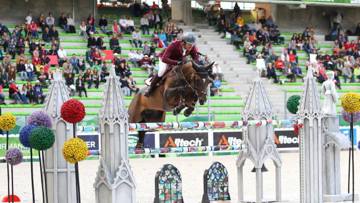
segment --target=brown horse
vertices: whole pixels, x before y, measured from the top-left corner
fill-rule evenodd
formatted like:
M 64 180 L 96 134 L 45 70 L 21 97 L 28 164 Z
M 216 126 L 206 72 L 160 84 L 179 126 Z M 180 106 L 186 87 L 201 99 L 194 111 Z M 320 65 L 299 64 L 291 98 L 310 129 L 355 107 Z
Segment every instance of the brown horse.
M 195 62 L 191 62 L 175 67 L 168 73 L 163 77 L 165 77 L 163 81 L 149 97 L 144 96 L 143 94 L 148 86 L 139 91 L 134 97 L 131 102 L 128 110 L 130 123 L 162 122 L 165 121 L 166 112 L 172 111 L 176 115 L 180 113 L 184 108 L 188 108 L 184 112 L 184 116 L 190 116 L 198 100 L 202 106 L 206 101 L 207 91 L 207 87 L 214 77 L 212 73 L 212 67 L 213 63 L 205 66 L 196 64 Z M 139 139 L 137 147 L 138 148 L 142 147 L 145 134 L 145 131 L 138 131 Z

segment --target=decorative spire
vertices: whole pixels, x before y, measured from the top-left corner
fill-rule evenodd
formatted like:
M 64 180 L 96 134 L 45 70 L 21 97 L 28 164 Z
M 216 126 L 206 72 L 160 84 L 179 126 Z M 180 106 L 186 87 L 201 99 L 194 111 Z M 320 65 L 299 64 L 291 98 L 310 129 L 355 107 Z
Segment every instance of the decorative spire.
M 271 103 L 267 94 L 260 78 L 258 78 L 254 80 L 246 101 L 244 110 L 243 111 L 243 120 L 253 119 L 256 120 L 267 119 L 271 119 L 273 115 Z
M 54 79 L 49 89 L 49 91 L 45 101 L 45 104 L 44 111 L 48 112 L 51 117 L 54 118 L 60 118 L 61 116 L 61 112 L 60 114 L 62 104 L 66 101 L 69 100 L 69 93 L 64 81 L 62 78 L 62 73 L 60 70 L 56 70 L 54 74 Z
M 321 114 L 321 108 L 320 97 L 317 85 L 317 81 L 316 80 L 313 76 L 313 72 L 311 68 L 309 68 L 304 82 L 304 90 L 303 94 L 301 98 L 300 104 L 298 112 L 298 115 L 302 117 L 317 116 Z
M 100 111 L 100 119 L 108 120 L 119 119 L 126 119 L 127 121 L 128 115 L 125 106 L 122 93 L 121 86 L 118 75 L 116 76 L 114 67 L 112 67 L 110 71 L 110 74 L 105 85 L 104 91 L 103 106 Z

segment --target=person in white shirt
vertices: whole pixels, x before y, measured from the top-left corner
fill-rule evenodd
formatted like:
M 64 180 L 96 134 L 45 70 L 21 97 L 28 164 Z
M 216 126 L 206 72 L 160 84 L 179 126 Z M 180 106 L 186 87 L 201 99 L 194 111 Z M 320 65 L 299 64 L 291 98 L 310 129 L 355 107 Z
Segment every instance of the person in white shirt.
M 87 27 L 85 21 L 82 21 L 80 25 L 80 35 L 84 37 L 85 40 L 87 40 L 88 36 L 87 31 Z
M 130 43 L 137 48 L 140 47 L 142 47 L 141 33 L 140 32 L 137 28 L 136 30 L 132 32 L 132 40 L 130 40 Z
M 121 31 L 124 32 L 127 30 L 127 21 L 125 17 L 122 17 L 121 19 L 120 17 L 119 24 L 121 28 Z
M 134 20 L 129 17 L 127 19 L 127 24 L 128 30 L 129 32 L 133 32 L 135 29 L 135 27 Z
M 256 68 L 259 75 L 259 77 L 265 76 L 265 74 L 261 74 L 264 73 L 265 70 L 266 72 L 266 66 L 265 61 L 261 54 L 259 54 L 256 60 Z
M 25 65 L 25 70 L 27 75 L 27 79 L 31 81 L 32 81 L 34 76 L 34 72 L 32 71 L 34 71 L 34 67 L 31 61 L 29 59 Z
M 67 54 L 66 50 L 63 49 L 63 47 L 60 47 L 58 51 L 57 50 L 57 54 L 59 58 L 59 64 L 61 67 L 63 63 L 66 62 L 67 58 Z
M 144 15 L 140 20 L 141 27 L 142 31 L 142 34 L 149 34 L 149 21 L 146 15 Z
M 67 25 L 69 29 L 69 32 L 72 33 L 76 33 L 75 24 L 74 20 L 73 19 L 69 14 L 67 17 Z
M 215 62 L 212 68 L 213 75 L 214 73 L 219 79 L 221 82 L 223 79 L 223 73 L 221 68 L 217 62 Z
M 45 19 L 46 22 L 46 25 L 50 27 L 54 25 L 55 24 L 55 20 L 51 13 L 50 12 L 48 17 L 46 17 L 46 21 Z
M 32 15 L 30 12 L 27 17 L 26 15 L 25 21 L 27 25 L 31 24 L 32 20 Z

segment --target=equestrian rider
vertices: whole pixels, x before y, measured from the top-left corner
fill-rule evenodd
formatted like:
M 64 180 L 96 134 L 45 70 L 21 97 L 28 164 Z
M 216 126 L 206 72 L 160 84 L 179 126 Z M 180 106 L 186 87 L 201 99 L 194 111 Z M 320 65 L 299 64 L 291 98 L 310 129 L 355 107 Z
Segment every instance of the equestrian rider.
M 144 95 L 148 97 L 156 88 L 158 82 L 160 82 L 162 77 L 167 71 L 168 69 L 170 70 L 175 66 L 184 64 L 186 61 L 186 57 L 190 55 L 193 60 L 197 61 L 199 57 L 198 49 L 195 45 L 196 37 L 191 33 L 185 33 L 181 40 L 177 40 L 173 42 L 164 50 L 159 54 L 159 69 L 157 74 L 153 78 L 151 82 L 150 86 Z

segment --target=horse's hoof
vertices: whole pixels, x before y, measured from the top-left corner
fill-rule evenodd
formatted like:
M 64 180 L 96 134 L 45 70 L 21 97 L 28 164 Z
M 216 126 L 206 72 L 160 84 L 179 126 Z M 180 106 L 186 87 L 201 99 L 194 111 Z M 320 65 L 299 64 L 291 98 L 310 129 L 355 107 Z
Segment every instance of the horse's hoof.
M 185 111 L 184 114 L 185 117 L 189 117 L 192 113 L 192 111 L 190 112 Z

